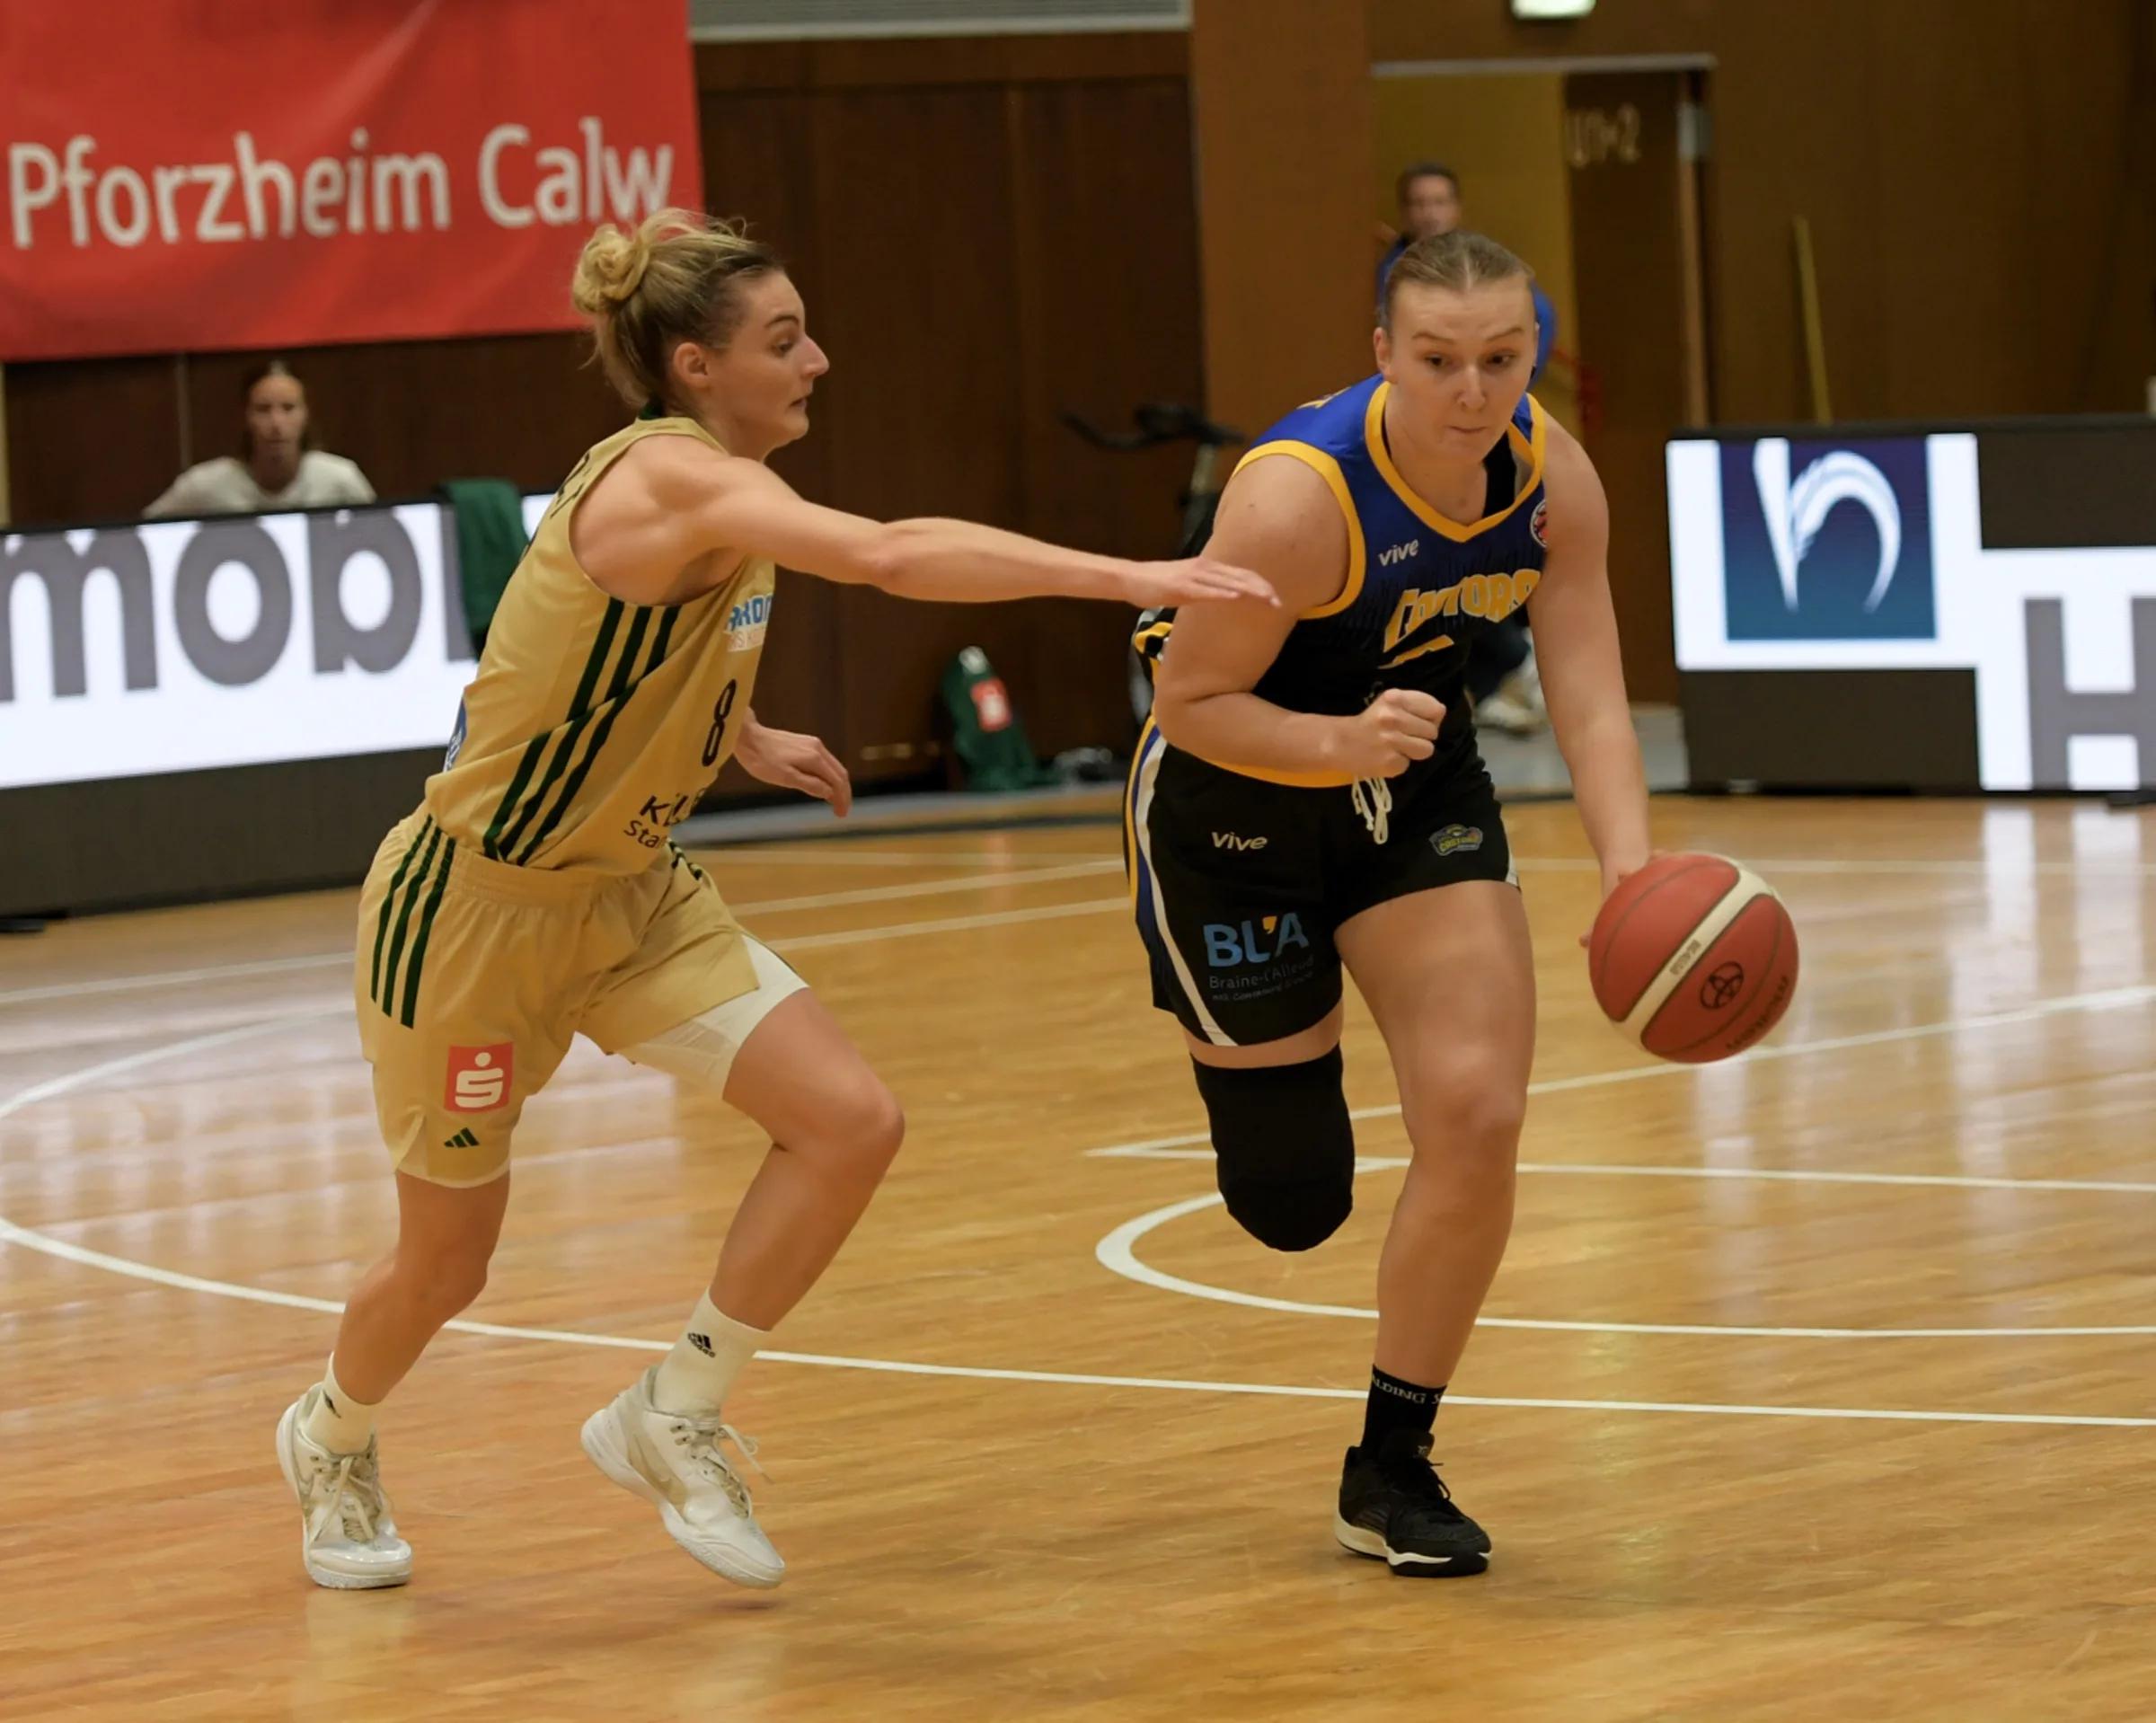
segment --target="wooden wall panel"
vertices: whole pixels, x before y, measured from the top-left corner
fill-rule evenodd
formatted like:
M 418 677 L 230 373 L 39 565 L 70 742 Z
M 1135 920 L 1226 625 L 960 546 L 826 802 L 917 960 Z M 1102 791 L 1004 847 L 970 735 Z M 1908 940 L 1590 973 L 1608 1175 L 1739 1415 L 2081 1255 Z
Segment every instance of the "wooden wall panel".
M 1668 437 L 1687 417 L 1683 333 L 1682 194 L 1691 166 L 1680 160 L 1680 116 L 1685 80 L 1673 73 L 1581 75 L 1563 81 L 1568 110 L 1611 117 L 1627 109 L 1639 118 L 1627 154 L 1589 153 L 1570 170 L 1569 202 L 1576 267 L 1586 280 L 1623 281 L 1623 291 L 1583 294 L 1569 341 L 1595 366 L 1600 408 L 1584 439 L 1607 491 L 1611 530 L 1611 588 L 1623 649 L 1628 689 L 1636 701 L 1675 701 L 1664 453 Z
M 1109 454 L 1087 446 L 1059 418 L 1069 410 L 1106 427 L 1127 425 L 1141 402 L 1204 403 L 1197 296 L 1197 237 L 1187 90 L 1180 79 L 1114 84 L 1034 84 L 1006 95 L 1019 247 L 1018 298 L 1023 359 L 1020 448 L 1027 517 L 1043 535 L 1082 548 L 1144 559 L 1171 555 L 1180 535 L 1180 496 L 1190 478 L 1192 450 L 1186 445 L 1133 454 Z M 1135 738 L 1127 703 L 1103 702 L 1103 690 L 1121 690 L 1131 616 L 1118 606 L 1071 603 L 1039 606 L 1051 626 L 1034 631 L 1035 654 L 1021 691 L 1024 717 L 1036 737 L 1120 745 Z
M 1188 104 L 1180 79 L 848 84 L 825 65 L 814 87 L 781 92 L 707 48 L 704 137 L 709 191 L 715 207 L 755 211 L 757 229 L 787 256 L 834 368 L 817 392 L 811 437 L 773 463 L 805 494 L 882 517 L 942 513 L 1011 526 L 1087 548 L 1137 556 L 1166 554 L 1174 543 L 1185 455 L 1114 457 L 1091 450 L 1057 421 L 1065 407 L 1117 423 L 1141 400 L 1201 398 Z M 864 783 L 941 771 L 931 757 L 938 679 L 960 647 L 979 644 L 1008 680 L 1034 743 L 1046 754 L 1082 743 L 1125 744 L 1131 729 L 1121 673 L 1129 614 L 1116 606 L 1047 602 L 986 608 L 917 605 L 788 577 L 757 703 L 769 722 L 820 725 Z
M 1368 375 L 1373 369 L 1371 227 L 1365 194 L 1374 150 L 1374 123 L 1368 74 L 1371 55 L 1359 9 L 1331 0 L 1195 0 L 1191 40 L 1191 84 L 1197 120 L 1206 367 L 1214 415 L 1253 437 L 1294 405 Z
M 1674 0 L 1663 4 L 1606 4 L 1575 25 L 1524 25 L 1480 0 L 1368 0 L 1372 52 L 1377 61 L 1693 53 L 1715 57 L 1708 91 L 1715 127 L 1707 223 L 1717 417 L 1724 422 L 1783 422 L 1808 411 L 1789 233 L 1795 215 L 1809 216 L 1817 247 L 1833 409 L 1843 419 L 2137 410 L 2156 360 L 2156 45 L 2149 0 Z
M 169 484 L 180 468 L 180 419 L 173 363 L 169 358 L 144 356 L 82 363 L 13 364 L 6 367 L 7 458 L 9 463 L 11 520 L 17 526 L 135 516 Z
M 826 340 L 827 283 L 811 144 L 812 99 L 797 90 L 715 91 L 706 86 L 700 98 L 700 120 L 707 204 L 718 213 L 747 219 L 753 235 L 780 252 L 803 296 L 810 332 Z M 828 693 L 840 685 L 843 664 L 836 623 L 839 596 L 829 584 L 794 573 L 781 573 L 774 617 L 758 676 L 755 708 L 761 719 L 779 728 L 817 731 L 850 761 L 850 742 L 833 720 L 838 707 Z M 842 352 L 831 385 L 812 398 L 810 436 L 775 456 L 772 466 L 804 496 L 834 501 L 827 415 L 841 409 L 849 367 Z M 729 767 L 721 791 L 738 791 L 750 783 L 738 767 Z

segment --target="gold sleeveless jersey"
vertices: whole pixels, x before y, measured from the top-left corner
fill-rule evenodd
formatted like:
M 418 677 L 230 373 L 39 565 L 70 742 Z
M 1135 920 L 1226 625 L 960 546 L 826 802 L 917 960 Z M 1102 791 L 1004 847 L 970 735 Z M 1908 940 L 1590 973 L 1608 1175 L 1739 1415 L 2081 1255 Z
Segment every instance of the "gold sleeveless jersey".
M 649 436 L 685 435 L 721 447 L 695 420 L 677 417 L 639 420 L 590 448 L 551 503 L 505 590 L 464 701 L 445 767 L 426 783 L 425 807 L 446 834 L 490 859 L 526 867 L 637 873 L 664 854 L 668 830 L 689 814 L 731 752 L 749 702 L 773 597 L 774 567 L 768 559 L 749 560 L 725 584 L 681 605 L 638 605 L 606 595 L 582 570 L 570 546 L 570 522 L 579 499 L 623 451 Z

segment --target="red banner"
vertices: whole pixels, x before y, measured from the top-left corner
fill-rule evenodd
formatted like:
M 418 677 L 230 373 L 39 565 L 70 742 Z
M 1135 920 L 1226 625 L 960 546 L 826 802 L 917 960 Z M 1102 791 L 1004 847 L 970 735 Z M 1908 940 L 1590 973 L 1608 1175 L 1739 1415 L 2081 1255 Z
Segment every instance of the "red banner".
M 577 252 L 599 221 L 632 222 L 666 204 L 699 207 L 702 190 L 693 62 L 682 0 L 140 0 L 121 8 L 67 0 L 0 0 L 0 359 L 284 346 L 543 330 L 574 325 L 567 291 Z

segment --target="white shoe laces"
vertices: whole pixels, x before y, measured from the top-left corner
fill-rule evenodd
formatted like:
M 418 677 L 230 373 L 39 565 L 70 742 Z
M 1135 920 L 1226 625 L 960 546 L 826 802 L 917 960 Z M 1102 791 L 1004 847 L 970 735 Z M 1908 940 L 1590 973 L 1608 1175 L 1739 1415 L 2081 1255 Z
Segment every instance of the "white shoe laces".
M 1351 791 L 1355 808 L 1362 818 L 1374 844 L 1383 845 L 1389 836 L 1389 815 L 1393 804 L 1389 782 L 1382 777 L 1356 781 Z
M 325 1452 L 315 1458 L 310 1493 L 315 1499 L 308 1522 L 308 1543 L 311 1548 L 332 1523 L 338 1524 L 349 1542 L 370 1546 L 378 1536 L 380 1522 L 389 1517 L 391 1509 L 379 1478 L 377 1450 L 371 1444 L 367 1450 L 343 1454 Z
M 747 1518 L 752 1512 L 747 1488 L 720 1449 L 720 1441 L 730 1441 L 759 1478 L 769 1480 L 769 1475 L 757 1462 L 758 1444 L 728 1423 L 717 1418 L 694 1418 L 668 1414 L 668 1432 L 691 1465 L 702 1476 L 718 1484 L 736 1508 Z

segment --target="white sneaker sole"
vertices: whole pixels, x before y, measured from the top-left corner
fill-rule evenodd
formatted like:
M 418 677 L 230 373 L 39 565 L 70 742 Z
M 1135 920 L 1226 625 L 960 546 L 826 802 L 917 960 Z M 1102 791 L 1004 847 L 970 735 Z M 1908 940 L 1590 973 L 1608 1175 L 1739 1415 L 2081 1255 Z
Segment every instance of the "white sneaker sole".
M 1385 1561 L 1395 1574 L 1428 1576 L 1480 1574 L 1486 1569 L 1489 1556 L 1434 1557 L 1394 1551 L 1379 1533 L 1350 1524 L 1336 1514 L 1334 1531 L 1337 1542 L 1350 1552 Z
M 399 1586 L 410 1582 L 411 1569 L 409 1560 L 401 1569 L 390 1569 L 367 1574 L 357 1574 L 342 1571 L 317 1561 L 309 1547 L 303 1506 L 302 1545 L 303 1565 L 310 1579 L 322 1587 L 339 1590 L 379 1589 Z M 302 1499 L 297 1478 L 289 1454 L 299 1401 L 287 1408 L 279 1422 L 277 1434 L 277 1450 L 280 1471 L 297 1501 Z
M 580 1437 L 582 1448 L 597 1469 L 614 1483 L 657 1507 L 665 1529 L 678 1545 L 706 1568 L 746 1588 L 774 1589 L 783 1578 L 783 1568 L 775 1573 L 749 1564 L 697 1537 L 662 1493 L 656 1489 L 632 1463 L 618 1439 L 609 1406 L 592 1415 L 584 1424 Z

